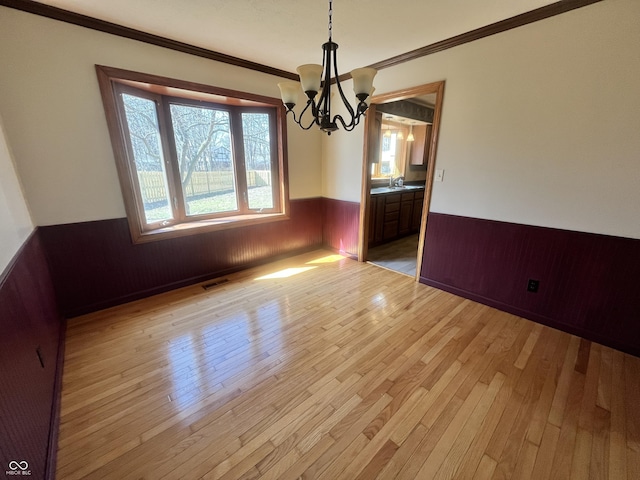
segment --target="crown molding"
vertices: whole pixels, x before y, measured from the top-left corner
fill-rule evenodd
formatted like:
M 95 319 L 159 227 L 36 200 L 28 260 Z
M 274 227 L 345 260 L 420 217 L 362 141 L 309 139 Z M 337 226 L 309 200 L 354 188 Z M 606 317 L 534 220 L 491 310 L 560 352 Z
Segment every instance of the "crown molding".
M 426 56 L 487 37 L 571 11 L 586 6 L 603 1 L 604 0 L 561 0 L 556 2 L 522 14 L 452 37 L 375 63 L 368 66 L 380 70 L 391 67 Z M 349 79 L 349 73 L 339 76 L 340 82 Z
M 28 0 L 0 0 L 0 5 L 67 23 L 126 38 L 158 46 L 228 64 L 241 67 L 284 78 L 298 80 L 297 74 L 236 57 L 152 34 L 70 11 Z
M 0 5 L 95 30 L 143 42 L 224 63 L 241 67 L 292 80 L 298 80 L 297 74 L 229 55 L 166 38 L 55 7 L 39 3 L 32 0 L 0 0 Z M 404 53 L 370 65 L 378 70 L 388 68 L 480 39 L 539 21 L 586 6 L 603 1 L 604 0 L 562 0 L 522 14 Z M 349 79 L 349 73 L 339 76 L 340 82 Z

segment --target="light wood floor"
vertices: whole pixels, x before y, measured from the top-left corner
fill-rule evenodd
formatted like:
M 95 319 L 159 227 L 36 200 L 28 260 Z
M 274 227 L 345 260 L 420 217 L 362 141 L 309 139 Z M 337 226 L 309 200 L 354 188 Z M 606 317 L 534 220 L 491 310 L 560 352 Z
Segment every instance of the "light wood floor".
M 640 359 L 414 282 L 411 278 L 320 251 L 229 276 L 229 282 L 208 290 L 194 286 L 69 321 L 65 356 L 57 476 L 59 480 L 94 479 L 357 479 L 640 479 Z
M 384 244 L 368 249 L 367 257 L 367 261 L 379 266 L 415 277 L 416 273 L 417 254 L 419 238 L 419 234 L 414 234 L 409 236 Z

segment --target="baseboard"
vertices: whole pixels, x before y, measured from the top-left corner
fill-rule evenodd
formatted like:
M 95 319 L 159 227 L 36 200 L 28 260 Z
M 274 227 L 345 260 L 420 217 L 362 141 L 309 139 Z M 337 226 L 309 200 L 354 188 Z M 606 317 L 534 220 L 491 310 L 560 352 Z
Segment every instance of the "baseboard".
M 325 247 L 321 244 L 316 244 L 287 252 L 279 255 L 268 257 L 249 263 L 189 278 L 122 296 L 83 306 L 63 312 L 66 318 L 72 318 L 130 302 L 203 282 L 242 271 L 251 268 L 275 261 L 316 250 Z
M 640 350 L 621 343 L 593 332 L 571 325 L 562 322 L 558 320 L 529 311 L 489 298 L 446 284 L 420 276 L 420 283 L 448 292 L 453 294 L 523 318 L 575 335 L 635 356 L 640 357 Z
M 356 254 L 345 251 L 338 248 L 332 247 L 331 245 L 325 244 L 323 246 L 324 250 L 325 249 L 335 253 L 336 254 L 342 255 L 346 257 L 347 258 L 358 261 L 358 255 Z

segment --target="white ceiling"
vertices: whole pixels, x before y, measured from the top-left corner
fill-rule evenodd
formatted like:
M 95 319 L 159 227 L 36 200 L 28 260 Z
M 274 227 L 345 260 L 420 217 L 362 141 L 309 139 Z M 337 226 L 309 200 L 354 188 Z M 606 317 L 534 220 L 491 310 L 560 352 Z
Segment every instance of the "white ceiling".
M 319 0 L 41 0 L 42 3 L 182 42 L 292 72 L 300 63 L 321 63 L 321 44 L 327 41 L 328 1 Z M 335 0 L 333 4 L 333 40 L 340 45 L 338 56 L 340 74 L 361 66 L 366 66 L 389 58 L 555 2 L 556 0 Z

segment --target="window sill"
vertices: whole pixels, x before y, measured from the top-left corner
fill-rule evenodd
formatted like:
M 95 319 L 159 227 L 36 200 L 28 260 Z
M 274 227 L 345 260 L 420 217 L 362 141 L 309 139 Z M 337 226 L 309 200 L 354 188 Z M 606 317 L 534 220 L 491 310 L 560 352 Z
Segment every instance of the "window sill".
M 196 221 L 173 225 L 168 227 L 156 229 L 151 231 L 136 232 L 132 228 L 132 237 L 134 243 L 144 243 L 205 233 L 225 230 L 281 221 L 290 219 L 288 215 L 284 213 L 273 213 L 271 214 L 262 214 L 242 215 Z

